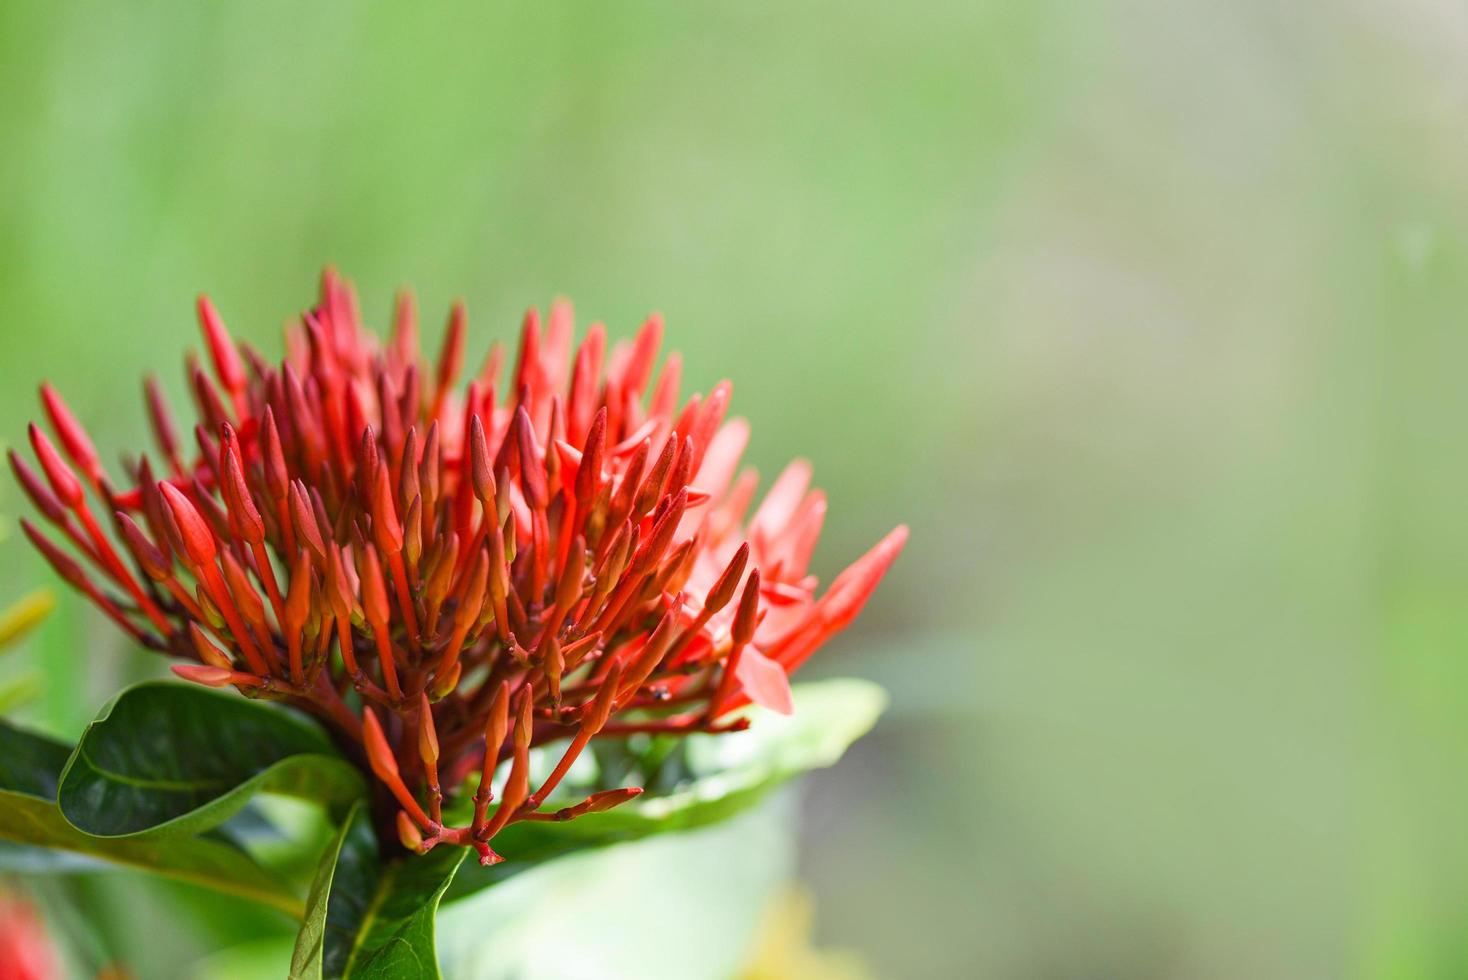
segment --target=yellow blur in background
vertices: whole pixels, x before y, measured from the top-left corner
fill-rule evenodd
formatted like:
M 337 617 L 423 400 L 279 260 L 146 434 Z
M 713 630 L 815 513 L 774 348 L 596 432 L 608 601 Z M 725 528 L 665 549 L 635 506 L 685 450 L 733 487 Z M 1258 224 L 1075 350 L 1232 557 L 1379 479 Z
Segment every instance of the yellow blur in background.
M 511 336 L 523 308 L 563 294 L 620 337 L 658 308 L 695 388 L 734 378 L 734 411 L 753 423 L 750 457 L 769 479 L 793 455 L 809 456 L 832 504 L 816 568 L 827 577 L 901 520 L 913 540 L 861 621 L 810 665 L 811 673 L 867 675 L 892 691 L 891 714 L 839 767 L 807 780 L 799 868 L 814 903 L 812 944 L 854 956 L 852 970 L 887 977 L 1457 977 L 1468 973 L 1468 328 L 1468 13 L 1446 0 L 1282 4 L 1193 0 L 444 4 L 309 3 L 64 5 L 12 0 L 0 6 L 0 439 L 21 445 L 40 379 L 53 381 L 108 452 L 143 444 L 142 374 L 155 371 L 183 405 L 182 350 L 197 345 L 191 299 L 207 290 L 238 337 L 274 354 L 283 318 L 307 306 L 326 261 L 354 280 L 378 325 L 397 286 L 413 284 L 427 320 L 465 298 L 473 349 Z M 68 596 L 24 656 L 46 679 L 31 720 L 73 735 L 126 677 L 156 669 Z M 13 533 L 0 543 L 0 606 L 50 579 Z M 149 936 L 158 907 L 117 899 L 113 934 Z M 0 495 L 8 527 L 25 503 L 7 480 Z M 28 668 L 7 656 L 0 680 Z

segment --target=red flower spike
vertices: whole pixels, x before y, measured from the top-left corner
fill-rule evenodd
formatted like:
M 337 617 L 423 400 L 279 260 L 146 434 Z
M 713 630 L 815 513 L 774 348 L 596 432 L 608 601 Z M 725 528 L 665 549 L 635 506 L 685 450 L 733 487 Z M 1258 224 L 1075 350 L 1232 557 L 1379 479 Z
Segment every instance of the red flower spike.
M 751 574 L 744 589 L 732 629 L 732 636 L 737 645 L 747 644 L 753 637 L 758 622 L 757 618 L 760 583 L 760 573 L 757 568 Z
M 216 310 L 207 296 L 200 295 L 196 303 L 201 327 L 218 377 L 226 390 L 237 396 L 245 390 L 246 376 L 236 348 Z
M 368 707 L 363 709 L 363 734 L 364 748 L 372 771 L 389 790 L 412 819 L 425 828 L 430 827 L 430 820 L 409 791 L 401 777 L 395 756 L 374 711 Z
M 48 539 L 37 530 L 29 521 L 21 519 L 22 531 L 58 574 L 70 585 L 78 589 L 89 593 L 95 589 L 80 566 L 62 552 Z
M 462 674 L 462 663 L 456 662 L 446 671 L 436 671 L 435 676 L 430 688 L 430 692 L 434 701 L 442 700 L 455 691 Z
M 263 601 L 251 583 L 243 567 L 230 551 L 223 551 L 219 556 L 229 590 L 237 608 L 248 623 L 261 629 L 262 633 L 266 632 Z
M 290 484 L 289 499 L 291 524 L 299 541 L 307 546 L 319 561 L 325 558 L 326 549 L 321 530 L 317 522 L 313 505 L 302 483 L 298 480 Z
M 158 484 L 158 488 L 169 508 L 184 546 L 193 564 L 197 566 L 211 565 L 217 552 L 215 537 L 208 524 L 188 498 L 172 484 L 165 481 Z
M 231 530 L 235 536 L 253 545 L 261 543 L 265 540 L 264 524 L 245 479 L 236 449 L 232 447 L 224 453 L 223 465 L 224 471 L 222 489 L 228 509 Z
M 760 573 L 757 569 L 752 571 L 745 585 L 731 629 L 732 648 L 725 662 L 716 692 L 709 702 L 706 714 L 709 718 L 718 717 L 726 708 L 731 707 L 730 700 L 740 679 L 740 666 L 745 649 L 754 636 L 759 622 L 758 607 L 761 581 Z
M 45 410 L 67 454 L 72 460 L 94 484 L 100 484 L 104 476 L 98 455 L 89 437 L 64 401 L 49 384 L 42 384 L 41 395 Z
M 204 428 L 211 431 L 216 431 L 229 420 L 228 412 L 214 385 L 196 364 L 191 371 L 190 382 Z
M 361 559 L 358 570 L 360 580 L 363 611 L 369 623 L 386 628 L 388 624 L 391 613 L 380 562 L 375 549 L 369 545 L 361 549 Z
M 703 604 L 704 613 L 710 615 L 715 614 L 724 608 L 733 597 L 743 577 L 750 549 L 748 543 L 743 543 L 719 579 L 710 590 Z
M 286 633 L 292 681 L 298 685 L 304 681 L 302 642 L 302 631 L 310 614 L 312 593 L 311 566 L 308 553 L 304 550 L 299 553 L 291 574 L 289 589 L 284 605 L 285 616 L 282 624 Z
M 604 791 L 593 794 L 578 804 L 549 813 L 538 813 L 531 815 L 531 819 L 565 822 L 590 813 L 602 812 L 627 802 L 642 794 L 643 789 L 638 786 Z
M 498 810 L 485 832 L 486 841 L 507 824 L 527 798 L 529 791 L 529 751 L 533 730 L 533 709 L 529 688 L 524 688 L 518 700 L 519 706 L 515 727 L 511 770 L 507 778 Z
M 545 642 L 544 665 L 544 670 L 547 686 L 551 696 L 552 707 L 558 706 L 561 700 L 562 689 L 561 682 L 565 669 L 564 653 L 559 642 L 552 636 Z
M 471 474 L 475 494 L 484 506 L 486 515 L 492 515 L 497 512 L 496 501 L 496 484 L 492 471 L 492 466 L 486 437 L 480 417 L 476 412 L 470 419 L 469 441 L 471 462 Z
M 177 664 L 170 668 L 179 677 L 208 687 L 221 688 L 233 685 L 244 687 L 257 687 L 263 684 L 262 679 L 252 674 L 234 671 L 219 667 L 207 665 Z
M 190 501 L 218 540 L 222 542 L 232 540 L 236 537 L 231 530 L 228 516 L 225 509 L 209 490 L 205 483 L 196 477 L 189 488 Z
M 68 519 L 67 509 L 55 495 L 13 450 L 9 450 L 7 454 L 13 473 L 24 492 L 38 510 L 51 522 L 60 525 L 65 523 Z
M 424 850 L 424 839 L 421 832 L 406 811 L 399 810 L 396 819 L 396 825 L 398 830 L 400 843 L 408 850 L 420 853 Z
M 425 765 L 432 766 L 438 762 L 440 749 L 432 718 L 431 705 L 426 694 L 421 697 L 419 712 L 419 739 L 418 743 L 420 756 Z
M 357 444 L 355 471 L 355 477 L 358 482 L 356 492 L 363 499 L 369 501 L 369 506 L 376 506 L 376 479 L 379 461 L 377 436 L 365 419 L 365 412 L 357 412 L 351 425 L 360 425 L 362 434 Z
M 389 629 L 390 609 L 381 565 L 374 548 L 370 545 L 364 545 L 361 549 L 361 563 L 358 570 L 363 609 L 364 613 L 373 633 L 386 688 L 394 702 L 403 699 L 397 664 Z
M 374 539 L 378 549 L 384 555 L 395 555 L 403 550 L 403 531 L 396 512 L 391 489 L 391 484 L 386 464 L 379 460 L 376 467 L 376 480 L 371 499 Z
M 84 494 L 82 486 L 71 470 L 61 458 L 50 441 L 36 425 L 32 424 L 27 428 L 32 447 L 55 496 L 67 507 L 75 509 L 83 504 Z
M 657 352 L 662 340 L 663 320 L 661 314 L 654 313 L 646 321 L 637 336 L 634 345 L 632 356 L 628 363 L 624 381 L 627 390 L 636 393 L 642 392 L 649 382 Z
M 537 811 L 593 739 L 643 732 L 733 731 L 749 723 L 715 718 L 752 700 L 779 710 L 789 708 L 786 675 L 856 616 L 901 548 L 906 530 L 896 530 L 820 593 L 808 569 L 827 507 L 804 462 L 788 467 L 747 525 L 758 477 L 739 468 L 749 425 L 725 418 L 732 388 L 724 381 L 707 396 L 680 394 L 684 365 L 674 352 L 656 371 L 664 324 L 654 315 L 629 342 L 609 348 L 603 326 L 594 323 L 577 348 L 573 310 L 565 301 L 526 316 L 512 375 L 502 382 L 503 352 L 494 347 L 464 391 L 466 310 L 455 306 L 437 364 L 423 358 L 411 299 L 400 300 L 386 345 L 366 332 L 351 284 L 328 270 L 317 302 L 287 330 L 287 358 L 277 365 L 236 346 L 208 301 L 198 308 L 212 371 L 185 359 L 199 423 L 186 458 L 156 382 L 146 384 L 147 414 L 165 462 L 157 471 L 141 454 L 126 488 L 106 487 L 97 453 L 59 395 L 45 387 L 41 397 L 62 453 L 37 429 L 30 434 L 42 474 L 11 458 L 17 480 L 38 509 L 76 550 L 74 559 L 26 523 L 26 535 L 62 576 L 140 643 L 188 659 L 180 674 L 193 682 L 235 687 L 311 712 L 346 742 L 356 742 L 382 785 L 377 824 L 399 819 L 406 847 L 473 846 L 483 863 L 499 861 L 489 842 L 502 827 L 519 820 L 570 819 L 630 800 L 636 789 L 608 791 L 547 814 Z M 442 827 L 438 801 L 478 767 L 481 784 L 469 827 Z M 572 736 L 549 773 L 532 772 L 532 749 L 566 737 Z M 495 769 L 511 758 L 500 807 L 489 816 Z M 89 492 L 117 514 L 110 533 L 91 516 Z
M 423 547 L 422 524 L 422 504 L 421 497 L 415 494 L 410 500 L 405 512 L 403 522 L 403 552 L 410 570 L 415 573 L 422 555 Z
M 190 623 L 189 628 L 192 643 L 201 661 L 208 665 L 225 670 L 233 670 L 234 666 L 230 658 L 211 641 L 197 623 Z
M 575 498 L 578 508 L 583 512 L 589 510 L 595 500 L 601 481 L 601 472 L 604 464 L 607 416 L 605 406 L 597 411 L 585 442 L 577 472 L 575 486 Z
M 466 308 L 462 302 L 456 302 L 452 308 L 436 373 L 436 385 L 435 406 L 431 416 L 437 417 L 446 393 L 457 379 L 462 367 L 467 319 Z
M 266 487 L 271 497 L 277 501 L 285 501 L 288 495 L 290 484 L 289 472 L 285 459 L 279 432 L 270 406 L 265 406 L 261 430 L 262 434 L 261 449 Z
M 666 358 L 663 370 L 649 404 L 649 415 L 655 418 L 671 416 L 676 407 L 681 379 L 682 365 L 681 355 L 674 351 Z
M 155 581 L 162 582 L 170 577 L 172 570 L 171 562 L 153 543 L 129 515 L 120 512 L 115 515 L 121 537 L 129 551 L 147 576 Z
M 162 390 L 156 379 L 150 376 L 145 381 L 145 397 L 150 425 L 159 449 L 171 466 L 176 475 L 182 475 L 184 468 L 179 456 L 177 436 L 167 402 Z
M 440 750 L 429 698 L 426 692 L 420 696 L 420 705 L 418 713 L 418 742 L 419 758 L 423 765 L 429 799 L 431 820 L 434 825 L 441 825 L 441 806 L 443 795 L 440 785 L 438 765 Z
M 481 792 L 487 793 L 498 761 L 499 752 L 508 731 L 508 715 L 510 696 L 509 682 L 505 681 L 497 686 L 487 715 L 484 734 L 486 748 L 481 773 Z
M 593 734 L 604 728 L 616 706 L 618 692 L 621 686 L 622 668 L 620 664 L 614 664 L 599 687 L 595 696 L 587 708 L 582 711 L 581 732 Z
M 396 296 L 392 335 L 389 340 L 389 351 L 402 367 L 406 367 L 415 363 L 418 355 L 418 316 L 415 296 L 411 290 L 403 289 Z

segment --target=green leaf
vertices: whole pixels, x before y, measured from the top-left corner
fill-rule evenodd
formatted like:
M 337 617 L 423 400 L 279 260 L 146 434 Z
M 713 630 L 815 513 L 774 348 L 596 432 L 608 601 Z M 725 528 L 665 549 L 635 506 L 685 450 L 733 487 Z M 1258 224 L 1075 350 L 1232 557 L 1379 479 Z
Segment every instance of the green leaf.
M 26 731 L 0 720 L 0 787 L 9 792 L 25 794 L 52 801 L 56 797 L 58 777 L 71 753 L 70 748 L 63 743 L 38 734 Z
M 519 822 L 497 834 L 493 846 L 507 861 L 485 869 L 474 863 L 458 874 L 448 897 L 450 901 L 490 886 L 539 863 L 582 850 L 635 840 L 656 834 L 693 829 L 721 821 L 757 803 L 774 788 L 804 771 L 833 765 L 851 744 L 871 729 L 888 701 L 884 690 L 868 681 L 839 679 L 794 686 L 796 712 L 789 718 L 758 709 L 751 709 L 752 725 L 745 733 L 688 737 L 688 758 L 695 777 L 676 790 L 660 795 L 645 794 L 612 810 L 587 815 L 567 822 Z
M 53 800 L 63 766 L 72 752 L 63 744 L 0 721 L 0 839 L 6 842 L 7 865 L 17 868 L 28 866 L 79 871 L 92 861 L 109 862 L 220 890 L 265 903 L 299 919 L 303 905 L 289 884 L 230 845 L 209 839 L 156 840 L 133 838 L 100 838 L 83 833 L 67 823 Z M 60 854 L 74 857 L 70 862 L 48 861 L 46 856 Z
M 408 856 L 385 866 L 380 861 L 377 841 L 365 808 L 359 805 L 352 811 L 335 841 L 326 851 L 307 903 L 307 912 L 292 956 L 291 980 L 324 980 L 328 978 L 439 978 L 433 923 L 439 903 L 467 852 L 461 848 L 441 847 L 423 856 Z
M 305 719 L 280 708 L 191 685 L 146 682 L 120 693 L 87 728 L 61 775 L 57 801 L 64 816 L 77 829 L 96 836 L 190 836 L 219 825 L 241 810 L 255 793 L 270 792 L 336 805 L 362 798 L 365 788 L 360 773 L 337 753 L 319 729 Z

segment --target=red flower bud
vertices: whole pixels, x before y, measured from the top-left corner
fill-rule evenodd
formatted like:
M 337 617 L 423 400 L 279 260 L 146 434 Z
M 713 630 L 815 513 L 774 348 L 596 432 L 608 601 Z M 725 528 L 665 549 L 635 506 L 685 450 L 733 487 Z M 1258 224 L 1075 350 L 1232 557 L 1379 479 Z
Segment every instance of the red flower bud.
M 46 436 L 36 425 L 31 424 L 28 429 L 31 444 L 44 473 L 56 497 L 66 506 L 74 509 L 83 503 L 83 490 L 80 483 Z
M 223 491 L 229 513 L 230 526 L 235 535 L 252 544 L 264 542 L 265 538 L 265 527 L 244 476 L 236 448 L 230 447 L 223 456 Z
M 52 427 L 57 433 L 67 454 L 91 480 L 100 480 L 103 476 L 102 467 L 94 446 L 87 434 L 58 393 L 48 383 L 41 386 L 41 396 L 45 410 L 52 423 Z
M 242 392 L 246 384 L 246 376 L 236 348 L 217 312 L 207 296 L 199 295 L 197 305 L 200 323 L 216 373 L 224 387 L 231 392 Z
M 61 524 L 67 520 L 67 509 L 56 496 L 24 462 L 14 451 L 10 450 L 7 454 L 13 472 L 26 495 L 38 509 L 53 523 Z
M 205 520 L 187 497 L 170 483 L 164 481 L 157 485 L 170 510 L 183 544 L 195 566 L 202 566 L 212 562 L 217 552 L 214 534 Z

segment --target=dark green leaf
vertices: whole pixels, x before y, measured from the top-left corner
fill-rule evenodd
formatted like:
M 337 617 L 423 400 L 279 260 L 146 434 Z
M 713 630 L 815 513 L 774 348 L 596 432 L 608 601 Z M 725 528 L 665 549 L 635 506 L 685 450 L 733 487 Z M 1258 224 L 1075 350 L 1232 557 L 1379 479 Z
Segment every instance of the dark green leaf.
M 0 788 L 13 793 L 22 793 L 54 801 L 56 797 L 58 777 L 72 752 L 64 743 L 18 728 L 0 720 Z
M 567 822 L 521 822 L 509 826 L 494 839 L 495 849 L 507 858 L 504 863 L 487 868 L 472 863 L 457 876 L 448 898 L 452 900 L 491 885 L 542 862 L 576 851 L 630 841 L 656 834 L 693 829 L 721 821 L 758 802 L 772 789 L 801 772 L 834 764 L 849 745 L 872 728 L 886 704 L 886 693 L 870 682 L 844 679 L 795 686 L 796 714 L 787 718 L 756 709 L 751 727 L 747 732 L 713 736 L 691 736 L 688 740 L 688 763 L 696 777 L 670 793 L 655 795 L 649 793 L 609 811 L 587 815 Z
M 123 865 L 247 897 L 299 917 L 302 911 L 301 901 L 288 884 L 231 845 L 208 839 L 151 840 L 135 838 L 113 839 L 90 836 L 69 825 L 53 801 L 60 772 L 70 753 L 66 745 L 0 721 L 0 840 L 9 842 L 4 850 L 5 865 L 12 869 L 80 870 L 95 861 Z
M 88 727 L 61 776 L 57 797 L 62 812 L 75 828 L 97 836 L 160 835 L 189 836 L 216 826 L 233 816 L 258 792 L 273 792 L 334 805 L 361 798 L 365 788 L 357 770 L 338 755 L 321 731 L 308 721 L 283 709 L 191 685 L 147 682 L 124 691 Z
M 291 980 L 320 980 L 338 978 L 385 980 L 398 977 L 433 978 L 440 977 L 434 942 L 434 921 L 439 901 L 467 852 L 459 848 L 441 847 L 424 856 L 408 856 L 385 866 L 380 862 L 378 845 L 364 806 L 355 808 L 325 855 L 307 903 L 307 913 L 292 956 Z

